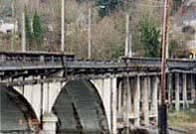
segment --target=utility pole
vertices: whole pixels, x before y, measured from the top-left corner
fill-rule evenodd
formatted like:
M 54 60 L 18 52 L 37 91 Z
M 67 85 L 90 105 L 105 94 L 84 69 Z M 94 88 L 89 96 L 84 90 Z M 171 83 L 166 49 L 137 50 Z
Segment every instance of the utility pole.
M 35 5 L 34 6 L 36 7 L 34 7 L 36 10 L 39 9 L 39 0 L 35 0 Z M 28 0 L 26 1 L 29 2 Z
M 12 24 L 14 21 L 14 29 L 10 32 L 12 33 L 11 40 L 11 51 L 14 51 L 14 47 L 15 37 L 15 9 L 14 11 L 15 5 L 14 7 L 15 3 L 15 0 L 13 0 L 12 4 L 11 8 L 12 6 Z
M 131 40 L 132 36 L 131 38 L 130 27 L 130 16 L 128 12 L 126 12 L 126 31 L 125 46 L 125 56 L 128 57 L 132 57 L 131 42 Z
M 162 32 L 163 32 L 162 35 L 162 56 L 161 73 L 161 104 L 159 106 L 159 134 L 168 134 L 167 128 L 168 130 L 167 117 L 167 111 L 166 94 L 166 53 L 167 45 L 167 41 L 168 35 L 167 37 L 168 31 L 168 12 L 169 4 L 169 0 L 165 0 L 164 7 L 163 25 Z
M 91 15 L 92 11 L 89 3 L 88 16 L 88 59 L 91 59 L 91 49 L 92 45 L 91 42 L 92 44 L 92 39 L 91 26 Z
M 21 44 L 22 52 L 25 52 L 26 50 L 26 39 L 25 26 L 25 14 L 23 9 L 22 14 L 22 40 Z
M 128 49 L 129 45 L 129 15 L 126 11 L 126 32 L 125 45 L 125 55 L 127 58 L 128 55 L 128 53 L 129 49 L 128 51 L 129 47 Z
M 169 33 L 167 33 L 167 43 L 166 47 L 167 45 L 166 50 L 166 59 L 170 58 L 169 57 Z
M 61 0 L 61 52 L 64 52 L 65 48 L 65 42 L 64 44 L 65 38 L 65 34 L 64 36 L 65 32 L 64 30 L 65 26 L 65 21 L 64 23 L 65 19 L 64 21 L 65 17 L 64 14 L 65 8 L 64 3 L 65 5 L 65 0 Z

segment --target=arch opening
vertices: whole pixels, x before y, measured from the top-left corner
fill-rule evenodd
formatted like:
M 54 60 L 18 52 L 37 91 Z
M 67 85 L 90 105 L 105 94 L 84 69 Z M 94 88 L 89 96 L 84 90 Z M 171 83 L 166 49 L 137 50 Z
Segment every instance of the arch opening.
M 32 107 L 31 106 L 24 97 L 11 87 L 6 87 L 0 86 L 0 128 L 0 133 L 13 133 L 30 132 L 34 131 L 38 129 L 38 124 L 39 124 L 35 113 Z M 36 125 L 35 123 L 36 121 Z
M 62 90 L 57 99 L 53 107 L 53 112 L 57 115 L 58 119 L 57 128 L 57 133 L 60 134 L 64 133 L 69 134 L 67 133 L 74 134 L 82 133 L 89 134 L 104 134 L 109 133 L 108 124 L 104 108 L 102 102 L 102 101 L 95 87 L 89 81 L 85 80 L 76 80 L 72 81 L 69 81 Z

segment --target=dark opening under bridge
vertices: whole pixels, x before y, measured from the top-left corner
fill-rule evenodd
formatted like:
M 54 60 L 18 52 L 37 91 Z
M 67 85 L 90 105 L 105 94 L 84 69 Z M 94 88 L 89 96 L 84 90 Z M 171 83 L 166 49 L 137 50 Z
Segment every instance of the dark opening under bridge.
M 61 133 L 77 132 L 100 133 L 117 133 L 117 129 L 132 124 L 139 126 L 142 124 L 149 125 L 151 121 L 157 122 L 157 106 L 160 99 L 160 77 L 161 63 L 160 59 L 152 58 L 128 58 L 124 57 L 115 61 L 103 61 L 77 60 L 74 55 L 59 53 L 47 53 L 41 52 L 37 53 L 25 52 L 27 53 L 0 52 L 0 75 L 1 111 L 2 115 L 0 119 L 1 123 L 8 121 L 8 124 L 0 126 L 0 132 L 21 131 L 34 130 L 31 128 L 40 128 L 47 133 Z M 168 102 L 171 106 L 174 105 L 176 110 L 183 108 L 188 108 L 195 101 L 196 77 L 196 61 L 185 59 L 167 59 L 167 94 Z M 31 122 L 36 119 L 38 126 Z M 8 108 L 7 104 L 11 105 Z M 16 111 L 14 114 L 12 111 Z

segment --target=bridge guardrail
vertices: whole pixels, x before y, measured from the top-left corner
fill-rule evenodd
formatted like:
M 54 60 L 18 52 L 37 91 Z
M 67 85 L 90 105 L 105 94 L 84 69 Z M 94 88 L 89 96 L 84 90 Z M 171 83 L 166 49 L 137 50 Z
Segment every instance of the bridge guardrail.
M 112 69 L 116 69 L 124 71 L 130 71 L 130 68 L 156 68 L 160 69 L 161 65 L 161 60 L 158 58 L 128 58 L 124 57 L 120 60 L 116 61 L 89 61 L 76 60 L 74 56 L 72 55 L 67 55 L 59 53 L 16 53 L 0 52 L 0 71 L 7 70 L 28 69 L 32 69 L 63 68 L 69 68 L 73 70 L 76 69 L 105 69 L 107 70 Z M 167 61 L 167 65 L 169 69 L 181 69 L 188 70 L 196 68 L 196 61 L 192 60 L 169 59 L 168 59 Z

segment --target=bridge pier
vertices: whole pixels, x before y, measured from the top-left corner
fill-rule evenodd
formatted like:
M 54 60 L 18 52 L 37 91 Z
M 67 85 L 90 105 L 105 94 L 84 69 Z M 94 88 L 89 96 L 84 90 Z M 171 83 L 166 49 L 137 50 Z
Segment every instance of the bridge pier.
M 107 121 L 109 129 L 111 134 L 117 134 L 117 113 L 120 109 L 121 111 L 121 105 L 119 105 L 119 99 L 117 102 L 117 100 L 120 96 L 116 93 L 122 93 L 123 92 L 123 90 L 119 88 L 117 89 L 117 78 L 115 77 L 109 77 L 111 78 L 101 79 L 96 79 L 91 81 L 95 86 L 98 91 L 100 96 L 103 101 L 103 104 L 105 109 Z M 122 85 L 124 84 L 119 84 Z M 122 98 L 122 94 L 121 95 Z M 118 111 L 117 109 L 118 107 Z
M 145 76 L 147 77 L 144 77 L 143 81 L 142 85 L 143 83 L 142 88 L 142 109 L 144 120 L 144 122 L 143 122 L 145 126 L 148 126 L 149 124 L 149 92 L 148 94 L 150 87 L 149 89 L 150 85 L 150 80 L 149 76 Z
M 122 81 L 120 81 L 118 87 L 118 94 L 117 92 L 118 100 L 118 113 L 122 112 L 121 111 L 122 103 Z
M 179 85 L 180 87 L 179 82 L 180 78 L 179 77 L 179 73 L 176 73 L 175 76 L 175 107 L 176 111 L 179 111 L 180 109 L 180 88 Z
M 191 101 L 192 101 L 196 100 L 196 82 L 195 84 L 196 78 L 195 79 L 196 76 L 193 74 L 191 74 L 191 79 L 190 77 L 191 81 Z
M 173 89 L 172 84 L 172 82 L 173 78 L 172 80 L 173 76 L 172 73 L 169 73 L 167 76 L 167 84 L 168 88 L 167 86 L 168 92 L 168 103 L 169 105 L 172 104 L 172 99 L 173 91 L 172 87 Z
M 139 127 L 140 125 L 140 86 L 141 88 L 140 83 L 140 77 L 138 74 L 136 77 L 136 80 L 134 88 L 135 92 L 134 90 L 134 97 L 133 95 L 134 99 L 134 108 L 135 122 L 134 123 L 135 127 Z
M 117 79 L 115 78 L 110 78 L 111 89 L 110 93 L 112 94 L 110 94 L 111 100 L 110 98 L 111 105 L 110 103 L 111 109 L 111 130 L 112 134 L 117 134 L 117 109 L 116 111 L 117 105 L 117 100 L 116 102 L 117 98 L 117 92 L 116 94 L 117 90 L 117 87 L 116 89 L 117 85 Z
M 151 107 L 150 105 L 151 109 L 151 113 L 153 116 L 155 120 L 154 120 L 157 124 L 158 120 L 158 116 L 157 118 L 158 112 L 158 96 L 157 98 L 158 94 L 158 90 L 159 80 L 158 76 L 155 76 L 153 77 L 151 83 L 152 81 L 152 88 L 151 92 L 152 90 L 151 103 Z
M 55 115 L 52 113 L 47 113 L 43 115 L 43 130 L 44 134 L 56 134 L 56 128 L 57 130 L 56 125 L 56 124 L 58 120 L 56 116 L 57 115 Z
M 125 118 L 126 118 L 127 127 L 130 127 L 130 121 L 132 113 L 132 109 L 131 94 L 131 88 L 132 90 L 131 85 L 130 78 L 128 77 L 126 77 L 126 88 L 127 92 L 126 99 L 126 114 L 127 114 Z
M 189 107 L 188 105 L 187 98 L 187 74 L 183 73 L 183 109 L 185 109 Z

